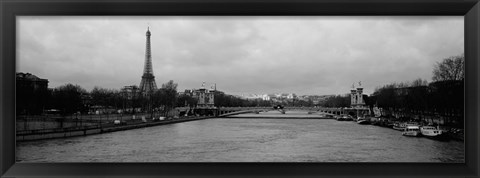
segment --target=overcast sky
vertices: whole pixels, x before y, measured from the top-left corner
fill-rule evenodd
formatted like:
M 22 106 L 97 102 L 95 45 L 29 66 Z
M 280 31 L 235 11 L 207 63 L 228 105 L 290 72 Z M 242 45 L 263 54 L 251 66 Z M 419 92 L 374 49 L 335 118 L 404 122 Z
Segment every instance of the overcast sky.
M 62 17 L 20 16 L 17 22 L 17 72 L 27 72 L 49 80 L 49 89 L 68 83 L 77 84 L 90 91 L 95 86 L 116 89 L 129 85 L 139 85 L 144 67 L 146 32 L 148 24 L 150 26 L 153 69 L 157 86 L 172 80 L 178 83 L 178 90 L 200 88 L 203 81 L 209 86 L 216 83 L 217 89 L 232 94 L 295 93 L 299 95 L 310 94 L 343 94 L 348 93 L 353 83 L 361 81 L 366 93 L 371 94 L 376 87 L 394 82 L 409 81 L 420 78 L 431 82 L 433 65 L 444 58 L 464 53 L 464 27 L 463 16 L 447 17 L 294 17 L 190 17 L 186 16 L 174 17 Z

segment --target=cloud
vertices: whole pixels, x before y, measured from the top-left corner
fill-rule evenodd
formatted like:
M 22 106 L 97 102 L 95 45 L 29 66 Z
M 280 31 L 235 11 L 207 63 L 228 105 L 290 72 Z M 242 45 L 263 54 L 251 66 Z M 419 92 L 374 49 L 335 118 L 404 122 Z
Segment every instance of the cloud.
M 36 17 L 21 16 L 18 22 L 17 71 L 33 73 L 39 77 L 50 79 L 49 87 L 56 87 L 65 83 L 76 83 L 90 91 L 94 86 L 118 89 L 127 85 L 139 84 L 143 70 L 145 57 L 145 31 L 149 24 L 151 33 L 153 67 L 158 87 L 170 80 L 177 82 L 180 90 L 200 87 L 202 82 L 217 83 L 217 88 L 231 94 L 254 93 L 339 94 L 348 93 L 351 84 L 362 80 L 366 93 L 371 93 L 375 87 L 384 85 L 392 82 L 411 81 L 417 78 L 431 80 L 433 65 L 444 58 L 462 53 L 464 49 L 463 17 L 293 17 L 107 17 Z

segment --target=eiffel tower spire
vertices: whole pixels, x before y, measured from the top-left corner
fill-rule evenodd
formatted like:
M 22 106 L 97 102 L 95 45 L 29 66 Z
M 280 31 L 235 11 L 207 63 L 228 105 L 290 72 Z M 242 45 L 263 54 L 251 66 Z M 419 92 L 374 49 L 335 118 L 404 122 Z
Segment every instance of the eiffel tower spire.
M 151 34 L 148 27 L 146 34 L 146 45 L 145 60 L 144 69 L 141 82 L 139 87 L 141 92 L 146 95 L 151 93 L 155 91 L 157 88 L 154 75 L 153 72 L 152 66 L 151 51 L 150 38 Z

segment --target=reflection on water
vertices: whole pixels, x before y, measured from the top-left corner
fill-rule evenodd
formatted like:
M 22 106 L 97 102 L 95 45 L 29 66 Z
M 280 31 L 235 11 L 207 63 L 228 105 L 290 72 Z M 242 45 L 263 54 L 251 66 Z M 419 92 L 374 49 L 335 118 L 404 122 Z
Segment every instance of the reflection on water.
M 464 162 L 464 143 L 455 141 L 444 142 L 421 138 L 403 137 L 400 132 L 392 129 L 368 125 L 360 125 L 353 122 L 322 119 L 237 119 L 212 119 L 167 125 L 117 132 L 81 137 L 17 143 L 17 160 L 27 162 Z

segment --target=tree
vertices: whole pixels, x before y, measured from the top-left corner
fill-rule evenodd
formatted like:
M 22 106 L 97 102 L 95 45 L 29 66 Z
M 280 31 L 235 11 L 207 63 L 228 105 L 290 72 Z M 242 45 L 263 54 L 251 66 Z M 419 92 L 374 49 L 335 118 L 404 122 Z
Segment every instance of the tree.
M 324 104 L 325 107 L 350 107 L 351 103 L 351 99 L 349 95 L 341 96 L 342 95 L 339 95 L 330 97 L 328 99 L 327 98 Z
M 164 115 L 165 115 L 172 109 L 176 106 L 177 100 L 178 99 L 177 88 L 178 84 L 176 82 L 175 84 L 173 80 L 170 80 L 170 81 L 164 84 L 162 84 L 162 88 L 161 88 L 153 93 L 151 97 L 152 101 L 153 107 L 163 107 L 164 109 Z
M 110 92 L 106 89 L 95 86 L 90 93 L 92 100 L 92 104 L 98 106 L 106 106 L 108 105 L 107 101 L 109 97 Z
M 91 100 L 91 104 L 95 106 L 101 106 L 105 108 L 113 108 L 117 109 L 121 107 L 122 105 L 123 100 L 121 95 L 119 91 L 111 89 L 107 89 L 98 87 L 97 86 L 90 92 Z
M 447 118 L 451 118 L 456 120 L 458 124 L 463 123 L 464 107 L 464 80 L 459 81 L 446 81 L 434 82 L 429 85 L 430 90 L 429 97 L 429 105 L 434 109 L 435 113 L 446 117 Z
M 372 94 L 374 95 L 376 99 L 375 103 L 380 107 L 388 109 L 394 109 L 395 107 L 395 88 L 396 88 L 394 84 L 389 84 L 391 85 L 386 85 L 380 88 L 376 89 L 376 91 Z
M 427 81 L 420 78 L 417 78 L 419 79 L 415 79 L 411 84 L 411 88 L 412 87 L 427 86 L 428 84 L 428 82 Z
M 70 114 L 74 113 L 78 111 L 84 111 L 87 109 L 84 104 L 84 99 L 87 95 L 87 91 L 80 86 L 78 85 L 68 84 L 65 84 L 54 89 L 52 96 L 52 100 L 54 107 L 61 110 L 62 114 L 67 115 L 65 114 Z
M 164 92 L 165 96 L 164 96 L 165 101 L 164 105 L 171 108 L 175 106 L 177 97 L 177 88 L 178 84 L 173 82 L 173 80 L 170 80 L 170 81 L 164 84 L 162 84 L 162 89 Z
M 214 93 L 214 100 L 215 106 L 220 107 L 231 107 L 231 101 L 229 96 L 222 92 L 218 92 L 218 91 Z
M 183 94 L 185 95 L 180 95 L 177 100 L 177 106 L 180 107 L 188 106 L 191 107 L 195 107 L 197 104 L 198 100 L 195 98 L 191 96 L 187 95 Z
M 136 108 L 141 108 L 144 100 L 146 100 L 145 99 L 137 86 L 133 85 L 125 88 L 120 92 L 119 91 L 120 98 L 119 98 L 122 102 L 123 108 L 127 111 L 134 114 L 136 112 Z
M 420 79 L 416 79 L 409 86 L 405 86 L 405 82 L 401 83 L 395 83 L 378 88 L 375 91 L 370 98 L 380 107 L 390 112 L 394 112 L 403 116 L 412 117 L 419 114 L 423 119 L 426 116 L 431 116 L 436 117 L 439 115 L 447 119 L 446 122 L 451 125 L 453 121 L 459 127 L 461 127 L 463 123 L 464 99 L 464 80 L 450 80 L 433 82 L 428 84 L 425 80 Z
M 169 90 L 175 90 L 176 92 L 178 84 L 176 82 L 175 84 L 173 80 L 170 80 L 169 82 L 162 84 L 162 88 Z
M 465 61 L 464 54 L 462 54 L 458 56 L 453 56 L 446 58 L 441 62 L 437 62 L 437 63 L 434 67 L 432 80 L 436 82 L 437 81 L 447 81 L 460 80 L 464 79 L 464 73 L 465 75 L 464 66 Z

